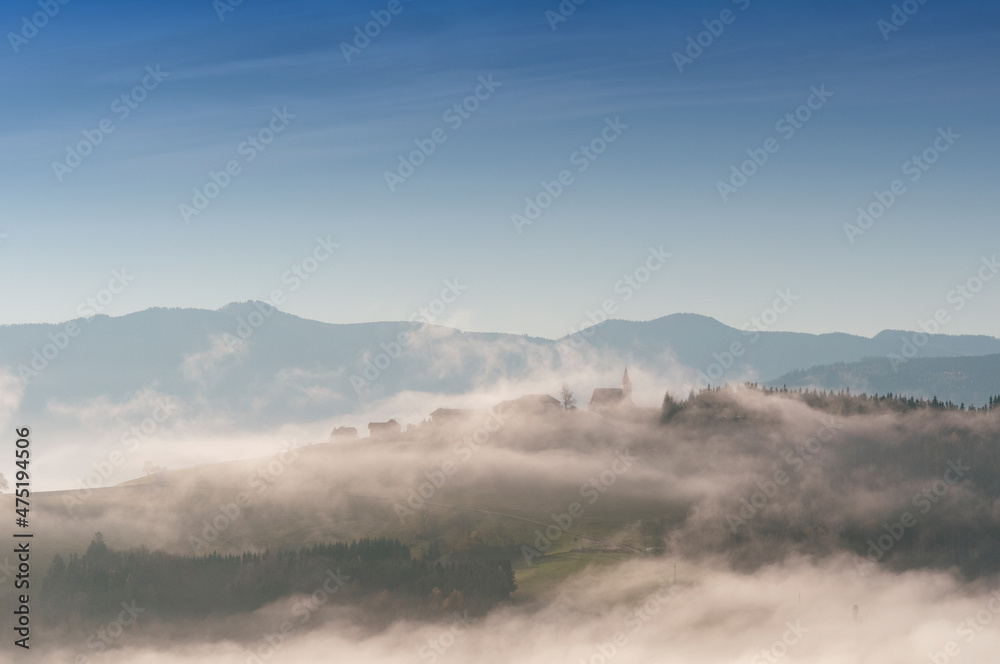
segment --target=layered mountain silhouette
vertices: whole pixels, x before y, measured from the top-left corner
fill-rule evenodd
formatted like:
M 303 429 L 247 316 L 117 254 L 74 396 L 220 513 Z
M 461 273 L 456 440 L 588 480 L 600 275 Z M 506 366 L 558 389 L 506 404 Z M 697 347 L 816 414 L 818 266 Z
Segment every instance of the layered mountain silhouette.
M 72 322 L 79 331 L 70 337 L 66 324 L 29 324 L 0 326 L 0 369 L 23 380 L 22 415 L 50 417 L 52 402 L 71 403 L 102 398 L 114 404 L 144 390 L 173 395 L 209 413 L 234 413 L 248 425 L 324 418 L 357 411 L 360 405 L 409 391 L 461 395 L 503 381 L 516 381 L 551 373 L 554 391 L 559 386 L 561 369 L 597 356 L 618 367 L 627 363 L 654 375 L 684 376 L 693 385 L 708 377 L 715 384 L 745 380 L 910 393 L 969 402 L 999 392 L 995 368 L 1000 352 L 1000 339 L 984 336 L 931 335 L 899 372 L 887 370 L 889 354 L 900 354 L 913 333 L 889 330 L 871 338 L 839 333 L 744 332 L 698 314 L 675 314 L 647 322 L 607 321 L 574 336 L 555 340 L 507 334 L 473 333 L 409 322 L 327 324 L 280 312 L 260 303 L 242 302 L 215 310 L 155 308 L 115 318 L 101 315 Z M 985 362 L 972 357 L 995 355 Z
M 891 392 L 929 399 L 936 396 L 940 400 L 981 407 L 1000 393 L 1000 354 L 986 356 L 914 358 L 903 363 L 887 358 L 871 358 L 851 363 L 839 363 L 790 372 L 771 382 L 772 386 L 786 386 L 790 388 L 816 388 L 837 391 L 848 389 L 855 393 L 882 394 Z

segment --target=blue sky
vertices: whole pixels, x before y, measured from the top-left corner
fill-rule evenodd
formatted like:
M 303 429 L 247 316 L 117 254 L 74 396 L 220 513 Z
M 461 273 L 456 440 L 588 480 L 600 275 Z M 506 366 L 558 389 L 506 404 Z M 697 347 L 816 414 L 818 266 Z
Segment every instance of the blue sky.
M 976 276 L 982 259 L 1000 252 L 996 220 L 1000 11 L 992 2 L 928 0 L 885 38 L 877 22 L 891 20 L 893 2 L 855 1 L 584 2 L 553 30 L 546 11 L 558 11 L 559 2 L 441 2 L 402 0 L 388 24 L 347 62 L 340 46 L 390 3 L 244 0 L 221 17 L 212 0 L 162 2 L 70 1 L 36 31 L 22 32 L 40 4 L 18 0 L 0 9 L 6 44 L 0 48 L 0 147 L 4 202 L 0 225 L 0 324 L 68 320 L 124 266 L 136 278 L 105 307 L 114 316 L 155 306 L 217 308 L 231 301 L 265 298 L 282 288 L 286 312 L 335 323 L 404 319 L 439 296 L 447 279 L 467 287 L 437 320 L 463 329 L 561 336 L 579 327 L 606 300 L 613 299 L 617 318 L 649 319 L 676 312 L 702 313 L 739 327 L 770 306 L 779 288 L 799 297 L 771 329 L 872 334 L 884 328 L 912 329 L 943 307 L 953 314 L 944 332 L 999 335 L 1000 278 L 986 283 L 957 311 L 953 290 Z M 565 169 L 574 177 L 547 209 L 519 234 L 511 218 Z M 906 189 L 853 244 L 843 230 L 896 179 Z M 717 185 L 771 137 L 779 149 L 723 202 Z M 438 128 L 445 139 L 393 192 L 384 176 Z M 185 220 L 180 209 L 232 160 L 240 170 L 204 211 Z M 331 238 L 341 249 L 296 289 L 282 275 L 311 256 L 318 237 Z M 661 245 L 672 258 L 627 299 L 615 286 Z M 52 167 L 107 118 L 115 127 L 61 180 Z M 789 138 L 775 124 L 823 86 L 832 93 Z M 616 119 L 626 127 L 581 173 L 573 155 Z M 948 129 L 956 136 L 914 182 L 903 168 Z M 455 128 L 444 113 L 475 93 L 481 77 L 498 83 Z M 707 27 L 723 30 L 680 72 L 673 56 Z M 275 109 L 294 116 L 261 151 L 243 142 L 268 127 Z M 119 101 L 145 78 L 150 87 L 124 118 Z M 147 71 L 169 73 L 155 86 Z M 712 23 L 726 9 L 730 24 Z

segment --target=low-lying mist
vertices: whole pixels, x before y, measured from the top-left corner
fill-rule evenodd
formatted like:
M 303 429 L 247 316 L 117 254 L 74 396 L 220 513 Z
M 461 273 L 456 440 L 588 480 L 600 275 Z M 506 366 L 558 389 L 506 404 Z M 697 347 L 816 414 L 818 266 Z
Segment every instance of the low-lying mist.
M 293 612 L 306 598 L 292 597 L 250 614 L 208 621 L 158 625 L 137 624 L 86 635 L 46 643 L 38 654 L 51 663 L 89 662 L 161 664 L 179 662 L 225 664 L 349 661 L 377 664 L 403 662 L 655 662 L 851 662 L 880 664 L 929 661 L 991 661 L 1000 643 L 1000 637 L 992 623 L 1000 609 L 1000 595 L 981 585 L 962 585 L 947 573 L 922 571 L 897 574 L 881 568 L 861 577 L 848 558 L 834 557 L 817 564 L 797 557 L 747 576 L 713 563 L 666 559 L 632 559 L 610 568 L 588 568 L 569 577 L 537 604 L 505 607 L 478 619 L 458 613 L 434 622 L 402 620 L 381 631 L 360 628 L 348 610 L 319 605 L 311 613 Z
M 601 415 L 583 410 L 530 412 L 479 410 L 450 425 L 427 422 L 392 436 L 286 447 L 273 456 L 155 473 L 141 482 L 99 490 L 50 492 L 36 497 L 37 551 L 42 560 L 84 551 L 97 530 L 116 551 L 142 546 L 179 555 L 238 554 L 369 537 L 395 537 L 409 546 L 418 560 L 462 560 L 488 548 L 513 562 L 519 589 L 486 615 L 390 616 L 376 627 L 356 608 L 324 602 L 303 621 L 290 610 L 303 595 L 287 596 L 255 611 L 188 621 L 139 620 L 96 653 L 86 636 L 100 627 L 84 619 L 37 635 L 48 662 L 72 661 L 77 653 L 105 661 L 313 662 L 335 657 L 363 661 L 697 661 L 914 662 L 938 652 L 979 662 L 998 643 L 988 625 L 997 609 L 1000 532 L 1000 424 L 994 412 L 937 409 L 837 395 L 822 400 L 752 389 L 707 391 L 673 409 L 634 408 Z

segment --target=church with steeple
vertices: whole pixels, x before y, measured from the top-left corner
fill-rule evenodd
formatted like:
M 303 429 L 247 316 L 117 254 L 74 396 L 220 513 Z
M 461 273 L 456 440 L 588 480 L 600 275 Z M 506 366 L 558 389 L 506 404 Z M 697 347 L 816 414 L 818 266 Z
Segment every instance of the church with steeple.
M 623 376 L 620 387 L 614 388 L 595 388 L 587 407 L 592 411 L 601 412 L 613 411 L 625 408 L 634 407 L 634 403 L 632 400 L 632 386 L 626 367 Z

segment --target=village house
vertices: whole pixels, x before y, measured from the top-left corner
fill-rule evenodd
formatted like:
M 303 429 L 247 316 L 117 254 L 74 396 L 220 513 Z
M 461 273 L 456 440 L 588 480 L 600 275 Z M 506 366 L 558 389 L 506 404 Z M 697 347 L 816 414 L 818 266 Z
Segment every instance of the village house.
M 589 410 L 596 412 L 613 412 L 621 409 L 635 407 L 632 398 L 632 387 L 626 367 L 620 387 L 616 388 L 595 388 L 588 405 Z
M 347 439 L 357 439 L 358 436 L 357 429 L 353 427 L 339 426 L 332 431 L 329 437 L 331 442 Z
M 374 439 L 381 438 L 387 438 L 397 436 L 401 433 L 401 425 L 393 418 L 386 422 L 370 422 L 368 426 L 370 438 Z
M 515 399 L 500 401 L 491 410 L 459 408 L 439 408 L 432 412 L 429 417 L 420 427 L 431 426 L 435 427 L 473 426 L 481 423 L 493 415 L 503 419 L 520 416 L 551 416 L 564 411 L 563 402 L 548 394 L 529 394 Z M 591 412 L 602 414 L 610 414 L 626 410 L 632 414 L 644 409 L 638 409 L 632 399 L 632 386 L 626 367 L 619 388 L 595 388 L 588 405 Z M 370 438 L 374 439 L 395 437 L 401 435 L 402 427 L 394 418 L 386 422 L 371 422 L 368 426 Z M 357 431 L 350 427 L 339 427 L 331 433 L 331 440 L 357 437 Z
M 555 413 L 562 410 L 562 405 L 559 400 L 547 394 L 536 394 L 534 395 L 526 395 L 514 400 L 507 400 L 500 402 L 494 406 L 494 411 L 504 418 L 519 415 L 545 415 Z
M 482 422 L 488 415 L 488 411 L 476 409 L 439 408 L 430 414 L 432 424 L 436 426 L 443 426 L 466 425 Z

